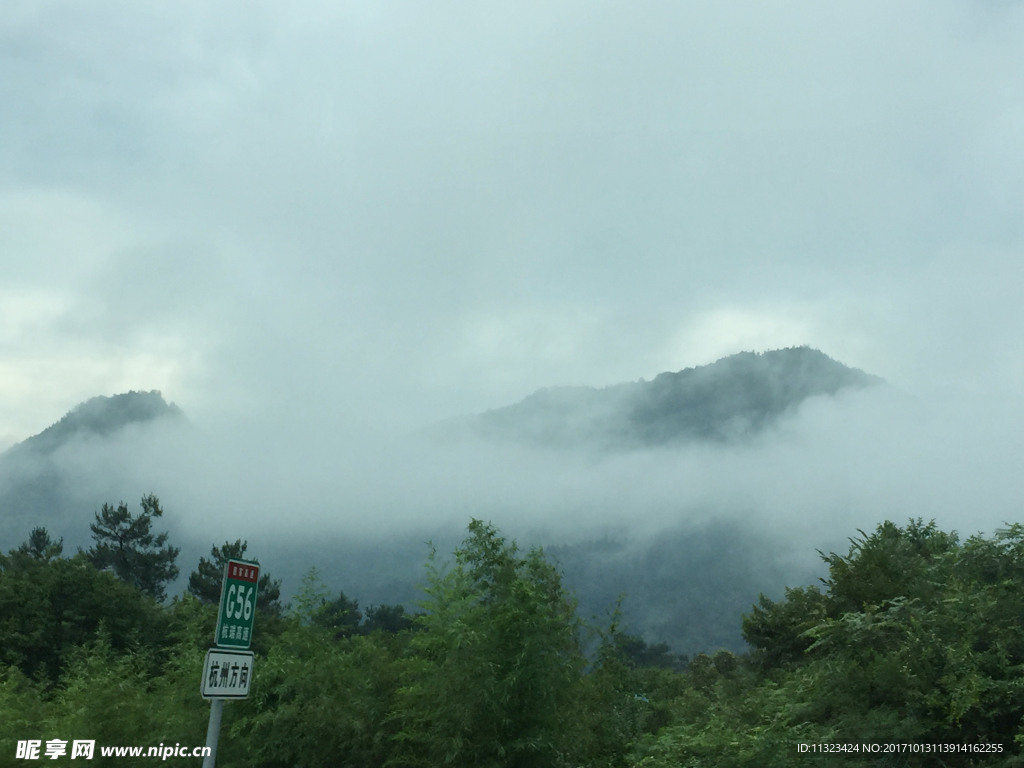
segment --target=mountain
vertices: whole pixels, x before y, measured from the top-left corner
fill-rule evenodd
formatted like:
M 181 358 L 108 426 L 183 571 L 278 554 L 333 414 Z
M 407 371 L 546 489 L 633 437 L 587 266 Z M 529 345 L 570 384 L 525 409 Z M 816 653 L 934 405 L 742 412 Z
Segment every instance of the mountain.
M 708 365 L 658 375 L 654 380 L 619 384 L 600 389 L 589 387 L 556 387 L 539 390 L 518 403 L 464 419 L 460 425 L 485 438 L 517 441 L 537 445 L 587 444 L 611 448 L 644 447 L 695 441 L 734 441 L 760 432 L 811 397 L 834 395 L 844 389 L 858 389 L 883 383 L 882 379 L 844 365 L 810 347 L 797 347 L 760 353 L 744 352 L 728 356 Z
M 109 436 L 128 426 L 164 418 L 184 419 L 184 414 L 176 405 L 167 403 L 158 390 L 146 392 L 132 391 L 107 397 L 101 396 L 95 397 L 76 406 L 56 423 L 9 449 L 8 454 L 13 455 L 30 453 L 39 456 L 47 456 L 77 437 L 90 436 Z
M 605 532 L 596 509 L 593 530 L 582 516 L 570 543 L 549 540 L 523 541 L 543 545 L 564 571 L 566 585 L 576 593 L 583 618 L 604 617 L 623 591 L 622 618 L 629 630 L 688 654 L 723 647 L 743 651 L 738 618 L 764 592 L 773 598 L 782 596 L 782 584 L 810 583 L 820 574 L 792 560 L 786 546 L 746 523 L 746 511 L 724 504 L 709 523 L 686 523 L 692 510 L 680 505 L 677 524 L 667 524 L 655 534 L 638 531 Z M 529 446 L 592 445 L 615 450 L 690 443 L 730 444 L 764 431 L 811 398 L 879 385 L 883 380 L 842 364 L 815 350 L 803 347 L 729 356 L 709 365 L 663 374 L 654 379 L 602 388 L 562 387 L 541 390 L 513 405 L 463 419 L 457 426 L 496 441 L 520 441 Z M 89 522 L 102 503 L 125 500 L 133 507 L 141 493 L 164 494 L 158 457 L 172 454 L 147 450 L 174 436 L 185 415 L 156 392 L 131 392 L 84 402 L 51 427 L 0 455 L 0 552 L 19 545 L 35 525 L 46 525 L 55 537 L 65 537 L 67 553 L 90 542 Z M 461 538 L 461 530 L 440 523 L 432 527 L 396 527 L 375 540 L 348 536 L 342 526 L 311 526 L 304 533 L 256 541 L 251 531 L 239 530 L 238 536 L 249 539 L 253 551 L 277 578 L 285 578 L 285 594 L 293 592 L 311 564 L 320 564 L 328 584 L 365 604 L 402 602 L 411 608 L 423 578 L 424 540 L 432 540 L 442 555 Z M 184 548 L 178 563 L 185 575 L 216 541 L 204 526 L 183 526 L 172 512 L 166 520 L 174 545 Z M 515 503 L 549 505 L 554 512 L 565 507 L 562 497 L 506 499 L 497 491 L 467 512 L 505 526 L 516 517 Z M 631 490 L 625 488 L 616 504 L 631 505 Z M 611 461 L 644 457 L 607 454 Z M 637 517 L 651 504 L 637 500 Z M 356 499 L 349 514 L 359 513 Z
M 122 438 L 150 443 L 159 437 L 147 433 L 150 426 L 185 422 L 185 416 L 177 406 L 166 402 L 159 391 L 132 392 L 106 397 L 96 397 L 78 405 L 56 423 L 0 454 L 0 549 L 4 550 L 25 540 L 32 528 L 41 525 L 77 544 L 87 541 L 92 514 L 105 502 L 117 502 L 126 496 L 127 479 L 122 469 L 123 455 Z

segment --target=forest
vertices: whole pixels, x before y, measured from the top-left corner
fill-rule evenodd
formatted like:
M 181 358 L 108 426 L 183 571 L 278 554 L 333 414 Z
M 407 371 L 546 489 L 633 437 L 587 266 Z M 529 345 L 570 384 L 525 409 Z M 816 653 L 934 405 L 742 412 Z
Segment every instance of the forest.
M 356 598 L 328 588 L 313 568 L 288 606 L 280 603 L 280 583 L 264 572 L 260 580 L 253 648 L 256 654 L 252 692 L 247 700 L 226 702 L 217 762 L 226 768 L 343 766 L 529 768 L 669 768 L 707 766 L 1014 766 L 1024 764 L 1024 525 L 963 539 L 919 518 L 855 533 L 845 554 L 823 553 L 829 572 L 820 585 L 791 587 L 779 602 L 762 597 L 741 620 L 747 653 L 720 650 L 685 658 L 630 634 L 612 605 L 604 622 L 583 621 L 557 567 L 541 549 L 522 550 L 490 523 L 474 519 L 454 553 L 426 552 L 419 609 L 387 604 L 361 608 Z M 204 655 L 212 643 L 223 564 L 230 558 L 254 559 L 243 540 L 215 545 L 190 574 L 186 593 L 168 598 L 165 587 L 179 575 L 178 551 L 158 529 L 164 509 L 151 494 L 134 514 L 126 504 L 103 506 L 91 526 L 94 546 L 70 556 L 45 528 L 33 529 L 24 544 L 0 556 L 0 765 L 14 765 L 19 740 L 92 739 L 99 745 L 203 745 L 211 706 L 198 695 Z M 840 745 L 840 752 L 801 751 L 801 745 Z M 918 745 L 912 750 L 880 751 L 892 744 Z M 126 762 L 96 755 L 97 764 Z

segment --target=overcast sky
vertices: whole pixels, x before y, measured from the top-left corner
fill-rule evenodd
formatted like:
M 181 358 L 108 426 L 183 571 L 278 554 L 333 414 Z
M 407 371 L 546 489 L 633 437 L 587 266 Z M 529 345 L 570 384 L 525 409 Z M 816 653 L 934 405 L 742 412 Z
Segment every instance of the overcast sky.
M 705 363 L 732 352 L 808 344 L 918 394 L 939 390 L 1018 399 L 1024 377 L 1024 5 L 1016 2 L 510 2 L 55 2 L 6 0 L 0 9 L 0 448 L 38 432 L 83 399 L 134 389 L 159 389 L 197 421 L 259 417 L 286 429 L 411 429 L 443 417 L 507 404 L 552 384 L 611 384 Z

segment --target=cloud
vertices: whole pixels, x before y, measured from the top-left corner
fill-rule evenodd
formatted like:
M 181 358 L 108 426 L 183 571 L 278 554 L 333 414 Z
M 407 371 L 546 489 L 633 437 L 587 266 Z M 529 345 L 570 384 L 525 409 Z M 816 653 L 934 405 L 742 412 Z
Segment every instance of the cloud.
M 848 525 L 888 511 L 965 508 L 978 497 L 986 526 L 1016 497 L 1011 462 L 1021 455 L 998 414 L 1018 414 L 1024 322 L 1020 300 L 1024 159 L 1019 146 L 1023 13 L 1020 5 L 967 2 L 752 5 L 579 3 L 306 3 L 299 9 L 225 2 L 71 4 L 57 0 L 13 7 L 0 21 L 0 350 L 0 444 L 40 431 L 77 402 L 114 391 L 160 389 L 198 424 L 200 444 L 168 442 L 170 454 L 126 453 L 143 493 L 163 485 L 210 528 L 277 517 L 296 500 L 308 525 L 407 526 L 493 509 L 529 523 L 615 519 L 612 506 L 666 521 L 678 510 L 752 509 L 810 526 L 818 510 Z M 807 415 L 799 449 L 785 440 L 738 453 L 644 454 L 594 466 L 579 458 L 493 452 L 446 453 L 406 437 L 436 419 L 506 404 L 552 384 L 605 385 L 702 363 L 735 351 L 807 343 L 921 397 L 936 421 L 924 430 L 872 404 L 859 416 Z M 963 492 L 949 492 L 942 475 L 963 478 Z M 959 437 L 978 457 L 961 460 Z

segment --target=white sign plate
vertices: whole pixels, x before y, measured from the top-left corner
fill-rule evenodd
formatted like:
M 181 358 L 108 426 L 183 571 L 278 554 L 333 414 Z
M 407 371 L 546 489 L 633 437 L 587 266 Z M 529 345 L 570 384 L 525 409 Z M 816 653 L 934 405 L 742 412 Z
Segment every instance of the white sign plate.
M 254 654 L 250 651 L 239 651 L 223 649 L 209 649 L 206 655 L 201 686 L 201 697 L 208 699 L 231 699 L 246 698 L 249 694 L 252 678 Z

